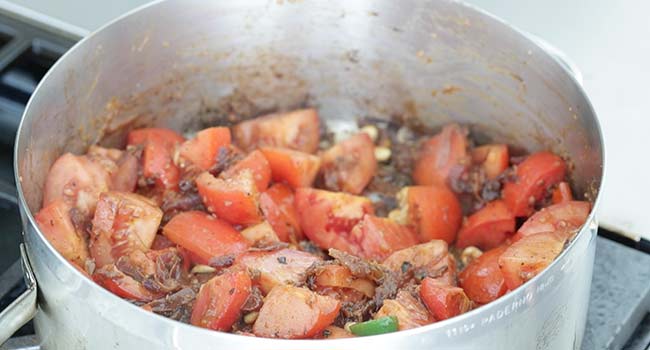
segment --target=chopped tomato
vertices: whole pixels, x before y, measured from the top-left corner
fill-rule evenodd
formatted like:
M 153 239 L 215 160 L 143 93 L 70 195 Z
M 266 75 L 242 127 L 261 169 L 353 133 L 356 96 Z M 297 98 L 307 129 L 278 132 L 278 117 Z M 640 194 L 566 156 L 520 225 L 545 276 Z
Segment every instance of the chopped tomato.
M 321 156 L 321 170 L 326 188 L 333 191 L 344 191 L 353 194 L 360 194 L 373 177 L 377 169 L 377 163 L 374 153 L 374 144 L 371 138 L 365 133 L 359 133 L 335 145 L 326 151 Z
M 276 183 L 267 189 L 265 192 L 261 193 L 259 200 L 261 209 L 266 219 L 271 225 L 281 241 L 296 243 L 304 238 L 301 230 L 297 211 L 294 205 L 294 194 L 291 188 L 284 184 Z
M 485 304 L 497 299 L 506 293 L 507 289 L 503 274 L 498 263 L 499 258 L 507 248 L 505 245 L 485 252 L 479 257 L 471 262 L 459 275 L 459 279 L 460 285 L 471 300 L 478 304 Z
M 437 263 L 427 268 L 428 274 L 427 276 L 435 281 L 440 284 L 451 286 L 457 286 L 457 264 L 456 260 L 452 254 L 447 254 L 447 257 L 442 259 Z
M 118 269 L 113 264 L 109 264 L 102 267 L 95 271 L 92 277 L 94 281 L 108 290 L 117 296 L 131 300 L 142 302 L 148 302 L 162 297 L 162 294 L 153 292 L 145 288 L 142 284 Z
M 263 221 L 263 222 L 247 228 L 241 231 L 242 236 L 253 246 L 262 246 L 270 244 L 276 242 L 280 241 L 278 237 L 271 226 L 267 221 Z
M 467 153 L 468 142 L 467 141 L 467 130 L 456 124 L 449 124 L 444 127 L 440 133 L 434 136 L 425 143 L 420 151 L 413 170 L 413 178 L 416 184 L 421 185 L 435 185 L 444 186 L 448 185 L 449 174 L 456 168 L 464 169 L 469 163 L 469 157 Z
M 47 206 L 51 203 L 57 200 L 61 200 L 71 207 L 79 210 L 82 215 L 87 216 L 92 216 L 100 193 L 108 191 L 111 184 L 111 179 L 109 174 L 100 164 L 91 161 L 85 156 L 77 156 L 67 153 L 58 158 L 53 164 L 48 173 L 43 194 L 43 207 Z
M 382 261 L 392 253 L 398 250 L 410 247 L 419 243 L 418 239 L 411 229 L 386 218 L 382 218 L 367 214 L 363 218 L 350 232 L 350 243 L 358 246 L 359 256 L 366 259 L 370 259 Z
M 566 174 L 566 163 L 558 156 L 549 152 L 538 152 L 527 157 L 516 169 L 516 181 L 505 183 L 502 193 L 502 197 L 513 213 L 516 217 L 529 216 L 532 212 L 535 204 L 543 198 L 549 188 L 563 180 Z
M 202 285 L 198 294 L 192 311 L 191 320 L 191 324 L 201 327 L 221 331 L 229 331 L 241 314 L 241 309 L 251 292 L 251 281 L 248 275 L 245 271 L 228 271 L 223 274 L 214 277 Z
M 422 300 L 436 320 L 444 320 L 471 310 L 472 302 L 461 288 L 441 284 L 430 278 L 426 278 L 421 282 L 420 295 Z
M 227 179 L 216 178 L 208 172 L 204 172 L 196 178 L 196 185 L 204 203 L 208 211 L 214 213 L 220 218 L 234 224 L 249 225 L 258 223 L 263 219 L 259 207 L 259 195 L 251 171 L 246 169 Z
M 177 215 L 170 220 L 163 228 L 163 234 L 172 241 L 195 255 L 200 261 L 196 262 L 203 264 L 208 264 L 210 259 L 230 255 L 235 257 L 246 251 L 249 245 L 239 232 L 238 232 L 227 223 L 219 219 L 213 217 L 203 212 L 195 211 L 188 211 Z
M 374 296 L 375 286 L 369 279 L 356 278 L 352 275 L 351 271 L 346 267 L 339 265 L 326 265 L 317 273 L 315 283 L 318 287 L 325 287 L 348 288 L 358 291 L 364 294 L 365 296 L 370 298 Z
M 118 191 L 133 192 L 136 188 L 138 177 L 138 159 L 133 155 L 127 152 L 125 152 L 123 156 L 117 162 L 118 169 L 112 176 L 112 180 L 111 189 Z
M 335 321 L 340 309 L 340 302 L 333 298 L 316 294 L 308 289 L 285 285 L 277 285 L 266 297 L 253 328 L 253 333 L 257 336 L 273 338 L 284 338 L 288 339 L 309 338 L 318 334 Z
M 167 145 L 172 145 L 184 143 L 185 139 L 175 131 L 170 129 L 162 128 L 141 128 L 130 131 L 127 136 L 127 145 L 142 145 L 146 143 L 153 138 L 158 138 L 163 141 Z
M 359 247 L 354 243 L 349 233 L 357 223 L 361 221 L 365 214 L 373 214 L 374 210 L 369 199 L 340 192 L 332 192 L 308 188 L 297 188 L 295 197 L 296 207 L 300 220 L 300 225 L 303 229 L 306 236 L 318 246 L 324 249 L 335 248 L 355 255 L 359 255 Z
M 384 260 L 382 264 L 391 270 L 397 272 L 405 273 L 410 270 L 419 271 L 419 278 L 429 277 L 433 278 L 442 283 L 455 286 L 456 284 L 456 263 L 454 259 L 448 252 L 448 247 L 445 241 L 439 240 L 432 240 L 432 241 L 420 244 L 404 249 L 396 251 Z
M 217 160 L 217 156 L 220 148 L 230 145 L 231 139 L 230 129 L 224 127 L 211 127 L 198 132 L 195 137 L 182 143 L 179 150 L 180 163 L 182 167 L 186 167 L 192 164 L 201 170 L 205 171 L 214 166 Z
M 390 299 L 384 300 L 383 305 L 378 312 L 374 315 L 374 319 L 378 319 L 382 317 L 389 316 L 397 317 L 399 331 L 403 330 L 415 328 L 434 322 L 434 320 L 424 305 L 407 291 L 399 290 L 395 299 Z
M 456 245 L 459 248 L 464 248 L 470 246 L 474 246 L 484 250 L 489 250 L 500 245 L 505 241 L 509 234 L 515 232 L 515 217 L 510 211 L 507 205 L 501 200 L 496 200 L 485 204 L 487 205 L 467 218 L 458 235 L 458 239 Z
M 233 135 L 238 145 L 247 151 L 251 151 L 258 147 L 270 146 L 271 147 L 282 147 L 309 153 L 314 153 L 318 148 L 320 130 L 318 112 L 313 109 L 302 109 L 289 112 L 272 114 L 239 123 L 233 127 Z
M 59 199 L 52 202 L 47 206 L 42 209 L 35 215 L 35 219 L 41 231 L 56 250 L 65 258 L 81 266 L 85 266 L 85 261 L 88 257 L 88 252 L 86 244 L 83 238 L 76 230 L 71 220 L 69 214 L 70 208 L 63 200 Z
M 271 177 L 271 169 L 268 162 L 263 154 L 259 150 L 255 150 L 247 156 L 220 174 L 220 177 L 227 179 L 235 176 L 244 170 L 248 169 L 252 174 L 258 191 L 261 192 L 267 190 Z
M 320 258 L 308 253 L 291 249 L 282 249 L 277 251 L 267 252 L 249 252 L 239 257 L 237 263 L 245 267 L 259 277 L 254 281 L 260 285 L 263 293 L 268 293 L 271 289 L 277 285 L 288 284 L 298 284 L 304 276 L 305 271 L 313 264 L 321 260 Z
M 427 242 L 433 239 L 441 239 L 450 244 L 456 239 L 456 235 L 462 220 L 462 215 L 460 203 L 455 194 L 447 188 L 442 186 L 413 186 L 402 189 L 397 195 L 400 206 L 399 209 L 390 213 L 388 217 L 399 223 L 413 227 L 418 236 L 420 242 Z
M 498 263 L 508 288 L 512 290 L 534 277 L 549 265 L 561 252 L 567 239 L 566 235 L 553 232 L 545 232 L 528 235 L 523 237 L 511 245 L 502 253 L 498 259 Z
M 294 188 L 311 186 L 318 172 L 321 161 L 319 157 L 310 154 L 288 149 L 266 147 L 261 149 L 270 166 L 273 180 L 277 182 L 284 182 Z
M 112 191 L 101 194 L 92 222 L 90 252 L 98 267 L 112 263 L 118 258 L 135 250 L 146 251 L 151 247 L 162 218 L 162 212 L 150 199 L 133 193 Z
M 490 144 L 477 147 L 472 150 L 472 161 L 476 164 L 480 164 L 484 171 L 487 178 L 492 180 L 502 173 L 508 168 L 509 162 L 509 155 L 508 146 L 504 144 Z
M 564 202 L 572 201 L 573 197 L 571 189 L 568 183 L 563 181 L 559 183 L 557 187 L 552 193 L 552 200 L 553 204 L 556 204 Z
M 173 157 L 177 146 L 183 143 L 185 139 L 174 131 L 169 129 L 157 128 L 145 128 L 131 131 L 127 137 L 127 144 L 133 146 L 143 146 L 142 160 L 142 173 L 145 179 L 154 181 L 157 187 L 166 190 L 177 190 L 180 174 L 178 167 L 174 164 Z
M 518 233 L 525 236 L 543 232 L 555 232 L 568 234 L 582 226 L 585 222 L 590 212 L 591 205 L 587 202 L 581 201 L 568 201 L 546 207 L 533 214 L 520 228 Z
M 131 192 L 135 190 L 138 177 L 138 159 L 129 152 L 123 151 L 116 149 L 104 148 L 93 145 L 89 149 L 87 155 L 91 161 L 99 164 L 109 173 L 111 180 L 110 189 L 118 191 Z

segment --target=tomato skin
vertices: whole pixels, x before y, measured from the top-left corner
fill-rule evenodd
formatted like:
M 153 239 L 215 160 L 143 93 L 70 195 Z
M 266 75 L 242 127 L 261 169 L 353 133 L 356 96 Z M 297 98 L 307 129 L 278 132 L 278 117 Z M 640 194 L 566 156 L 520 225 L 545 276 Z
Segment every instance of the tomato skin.
M 282 147 L 308 153 L 313 153 L 318 149 L 320 129 L 318 113 L 313 109 L 302 109 L 289 112 L 272 114 L 245 121 L 238 124 L 233 127 L 233 135 L 236 142 L 240 147 L 247 151 L 251 151 L 259 147 Z
M 439 261 L 439 262 L 428 268 L 429 270 L 438 272 L 439 271 L 445 271 L 441 276 L 433 278 L 437 283 L 450 286 L 458 286 L 457 278 L 457 264 L 456 260 L 452 254 L 447 254 L 447 257 Z
M 261 193 L 259 199 L 260 207 L 266 219 L 271 225 L 281 241 L 296 243 L 304 238 L 300 225 L 297 211 L 294 205 L 294 194 L 292 189 L 286 185 L 281 183 L 277 183 L 269 187 L 265 192 Z
M 542 232 L 524 236 L 520 239 L 511 245 L 502 253 L 498 259 L 498 264 L 501 270 L 508 289 L 512 290 L 518 287 L 538 274 L 548 266 L 561 252 L 567 239 L 566 234 L 551 232 Z
M 134 193 L 112 191 L 101 194 L 92 222 L 92 226 L 90 246 L 90 252 L 98 267 L 113 263 L 118 258 L 135 250 L 145 251 L 150 248 L 154 240 L 162 218 L 162 211 L 149 199 Z
M 272 175 L 272 179 L 276 182 L 282 182 L 286 183 L 293 188 L 306 187 L 310 187 L 314 181 L 319 170 L 321 161 L 319 157 L 310 154 L 288 149 L 265 147 L 260 149 L 268 161 Z
M 192 313 L 190 323 L 196 326 L 221 331 L 229 331 L 240 315 L 241 309 L 251 292 L 251 281 L 248 275 L 245 271 L 228 271 L 223 274 L 214 277 L 200 287 Z
M 315 336 L 328 326 L 333 323 L 340 310 L 340 302 L 333 298 L 319 295 L 307 289 L 286 285 L 278 285 L 268 294 L 253 327 L 254 334 L 261 337 L 293 339 L 309 338 Z
M 569 184 L 563 181 L 558 184 L 557 188 L 553 191 L 552 196 L 552 200 L 553 204 L 558 204 L 564 202 L 568 202 L 573 200 L 572 192 Z
M 62 200 L 72 208 L 76 208 L 85 216 L 92 216 L 100 193 L 108 191 L 111 184 L 111 179 L 109 174 L 100 164 L 93 162 L 86 156 L 77 156 L 67 153 L 58 158 L 53 164 L 50 169 L 47 176 L 43 193 L 43 207 L 47 206 L 51 203 L 57 200 Z
M 374 320 L 386 316 L 395 316 L 398 320 L 398 327 L 400 331 L 403 330 L 415 328 L 432 323 L 434 320 L 429 312 L 423 304 L 408 292 L 400 289 L 395 299 L 385 299 L 383 305 L 374 316 Z
M 255 150 L 249 154 L 244 158 L 220 174 L 220 177 L 227 179 L 234 176 L 247 169 L 251 171 L 258 191 L 261 192 L 267 190 L 271 177 L 271 169 L 268 162 L 262 152 Z
M 362 221 L 364 214 L 374 214 L 374 210 L 369 199 L 340 192 L 332 192 L 308 188 L 297 188 L 295 196 L 295 202 L 301 226 L 306 236 L 318 246 L 324 249 L 335 248 L 355 255 L 359 255 L 359 247 L 351 241 L 350 232 L 358 222 Z
M 199 131 L 194 138 L 186 141 L 181 144 L 179 148 L 179 154 L 181 167 L 187 167 L 191 164 L 195 166 L 199 169 L 205 171 L 214 166 L 217 160 L 217 155 L 221 147 L 227 147 L 231 142 L 231 137 L 230 130 L 225 127 L 211 127 Z
M 470 216 L 468 218 L 459 232 L 456 244 L 457 248 L 464 248 L 470 246 L 475 246 L 483 250 L 489 250 L 497 247 L 503 243 L 511 233 L 515 232 L 515 217 L 510 211 L 507 205 L 501 200 L 496 200 L 485 204 L 487 205 Z
M 472 161 L 476 164 L 480 164 L 484 171 L 488 179 L 493 180 L 507 169 L 509 164 L 509 155 L 508 146 L 504 144 L 488 144 L 490 145 L 485 145 L 474 148 L 471 153 Z
M 63 200 L 59 199 L 52 202 L 47 206 L 43 208 L 34 216 L 40 230 L 56 250 L 68 260 L 73 262 L 83 267 L 88 256 L 88 250 L 85 241 L 75 228 L 69 216 L 70 207 Z
M 136 189 L 138 177 L 138 159 L 126 151 L 123 156 L 117 161 L 118 169 L 112 176 L 112 182 L 111 189 L 118 191 L 125 191 L 132 192 Z
M 390 219 L 377 217 L 373 215 L 365 215 L 361 221 L 354 226 L 350 233 L 350 239 L 351 243 L 357 245 L 361 257 L 367 259 L 372 259 L 378 261 L 382 261 L 395 251 L 413 246 L 419 243 L 418 239 L 411 229 L 407 227 L 394 222 Z
M 485 252 L 479 257 L 471 262 L 459 275 L 459 279 L 460 285 L 468 297 L 474 302 L 481 305 L 485 304 L 497 299 L 506 293 L 508 289 L 502 271 L 499 267 L 498 261 L 500 256 L 505 252 L 508 246 L 501 246 Z
M 196 179 L 196 185 L 199 193 L 208 211 L 215 214 L 220 218 L 233 224 L 250 225 L 261 222 L 262 218 L 259 206 L 259 195 L 251 171 L 247 169 L 227 179 L 216 178 L 208 172 L 201 173 Z
M 518 217 L 529 216 L 533 210 L 533 204 L 542 199 L 545 194 L 547 189 L 563 180 L 566 174 L 566 163 L 558 156 L 549 152 L 538 152 L 529 156 L 517 167 L 516 172 L 517 181 L 511 182 L 507 182 L 504 186 L 502 193 L 503 200 L 507 203 L 514 215 Z
M 342 191 L 354 194 L 360 194 L 376 173 L 377 167 L 377 163 L 374 152 L 374 144 L 371 138 L 365 133 L 359 133 L 335 145 L 324 152 L 321 156 L 321 170 L 326 188 L 333 191 Z
M 397 197 L 400 204 L 400 209 L 397 214 L 392 213 L 388 216 L 400 223 L 413 227 L 421 243 L 435 239 L 441 239 L 451 244 L 455 239 L 462 220 L 462 213 L 460 203 L 455 194 L 447 188 L 442 186 L 410 186 L 403 189 L 398 193 Z
M 118 269 L 113 264 L 109 264 L 102 267 L 95 271 L 92 278 L 95 282 L 114 294 L 122 298 L 142 302 L 149 302 L 164 296 L 161 294 L 155 293 L 148 290 L 140 283 L 133 278 L 125 274 Z
M 434 317 L 438 321 L 447 319 L 466 312 L 471 309 L 472 303 L 465 293 L 462 288 L 454 287 L 441 284 L 432 279 L 427 277 L 422 281 L 420 291 L 420 296 L 422 300 Z
M 248 242 L 231 226 L 227 223 L 221 220 L 199 211 L 187 211 L 179 214 L 172 218 L 163 228 L 163 234 L 172 241 L 192 253 L 199 259 L 201 264 L 208 264 L 210 259 L 228 255 L 238 256 L 247 250 L 249 246 Z
M 450 174 L 454 168 L 464 168 L 468 165 L 470 160 L 467 151 L 468 144 L 467 139 L 467 130 L 456 124 L 450 124 L 443 127 L 442 131 L 428 140 L 422 147 L 416 160 L 413 172 L 413 179 L 417 185 L 430 185 L 447 186 Z
M 138 160 L 135 156 L 128 152 L 116 149 L 105 148 L 94 145 L 90 145 L 87 156 L 92 162 L 99 164 L 107 171 L 111 178 L 111 182 L 109 188 L 112 190 L 128 192 L 133 192 L 136 188 L 138 177 Z
M 589 202 L 581 201 L 568 201 L 556 204 L 543 208 L 535 213 L 519 228 L 518 233 L 522 236 L 526 236 L 538 233 L 547 232 L 554 232 L 568 234 L 582 226 L 588 218 L 590 212 L 591 206 Z
M 370 298 L 374 296 L 375 286 L 370 280 L 364 279 L 358 279 L 354 277 L 349 269 L 340 265 L 325 265 L 316 275 L 315 283 L 318 287 L 325 288 L 331 287 L 336 288 L 341 288 L 352 289 L 362 293 L 366 296 Z
M 434 279 L 438 282 L 452 286 L 456 286 L 456 262 L 452 255 L 448 254 L 448 245 L 443 240 L 432 240 L 432 241 L 396 251 L 384 260 L 382 264 L 389 269 L 396 272 L 403 272 L 404 268 L 419 270 L 426 272 L 428 276 L 434 276 L 438 275 L 440 271 L 445 271 L 442 275 Z
M 237 264 L 244 267 L 260 276 L 255 282 L 259 284 L 261 289 L 265 293 L 269 293 L 275 286 L 286 284 L 296 284 L 300 282 L 306 270 L 313 264 L 320 261 L 320 258 L 308 253 L 291 249 L 282 249 L 277 251 L 267 252 L 249 252 L 242 255 L 237 259 Z
M 183 143 L 185 139 L 174 131 L 169 129 L 159 128 L 145 128 L 131 131 L 127 136 L 127 144 L 131 146 L 143 146 L 142 161 L 142 173 L 145 179 L 150 179 L 154 180 L 157 187 L 164 190 L 178 190 L 178 184 L 180 177 L 180 171 L 173 161 L 173 155 L 177 146 Z

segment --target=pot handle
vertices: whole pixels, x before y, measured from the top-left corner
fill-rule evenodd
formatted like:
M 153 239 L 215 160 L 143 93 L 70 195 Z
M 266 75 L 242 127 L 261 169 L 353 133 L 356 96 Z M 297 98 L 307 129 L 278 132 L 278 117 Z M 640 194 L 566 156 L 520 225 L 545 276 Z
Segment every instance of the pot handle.
M 29 262 L 24 244 L 21 243 L 20 247 L 21 257 L 21 263 L 27 288 L 24 292 L 5 309 L 0 314 L 0 346 L 8 339 L 21 327 L 33 318 L 36 311 L 37 289 L 36 281 Z
M 571 74 L 579 85 L 583 87 L 583 76 L 581 72 L 573 61 L 563 52 L 543 39 L 537 36 L 530 33 L 525 33 L 527 37 L 550 55 L 570 74 Z

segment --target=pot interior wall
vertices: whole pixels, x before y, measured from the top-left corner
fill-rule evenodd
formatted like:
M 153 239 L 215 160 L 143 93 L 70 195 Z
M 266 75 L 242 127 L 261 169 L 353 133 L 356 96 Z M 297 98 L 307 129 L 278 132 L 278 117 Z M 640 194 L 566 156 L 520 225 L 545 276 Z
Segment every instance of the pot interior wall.
M 330 129 L 353 129 L 359 117 L 385 118 L 433 129 L 452 120 L 467 124 L 483 138 L 503 140 L 528 150 L 551 149 L 571 159 L 574 169 L 571 176 L 578 193 L 595 200 L 602 173 L 602 146 L 594 114 L 581 89 L 553 59 L 509 27 L 464 5 L 446 1 L 265 1 L 184 1 L 181 11 L 176 0 L 153 5 L 110 26 L 82 42 L 61 60 L 44 80 L 27 109 L 17 146 L 19 179 L 30 210 L 39 210 L 44 179 L 52 162 L 64 151 L 80 153 L 91 143 L 121 145 L 126 129 L 148 125 L 165 126 L 184 131 L 305 105 L 317 107 Z

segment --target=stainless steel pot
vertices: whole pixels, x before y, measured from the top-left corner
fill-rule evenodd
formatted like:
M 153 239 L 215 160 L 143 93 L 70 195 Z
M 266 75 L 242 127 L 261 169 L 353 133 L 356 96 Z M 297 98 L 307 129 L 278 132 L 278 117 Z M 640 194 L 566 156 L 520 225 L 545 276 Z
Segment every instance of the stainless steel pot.
M 506 141 L 532 150 L 551 149 L 572 159 L 572 180 L 577 192 L 596 202 L 603 174 L 603 143 L 597 119 L 579 83 L 566 67 L 529 38 L 480 10 L 452 1 L 334 1 L 266 0 L 232 1 L 170 0 L 146 6 L 117 20 L 80 42 L 55 65 L 38 87 L 25 112 L 16 144 L 16 170 L 27 257 L 40 287 L 34 326 L 47 349 L 148 349 L 152 348 L 295 349 L 426 348 L 447 349 L 491 348 L 510 349 L 579 349 L 583 336 L 595 248 L 596 220 L 593 213 L 574 241 L 550 267 L 534 279 L 495 302 L 458 317 L 413 330 L 365 338 L 319 341 L 294 341 L 254 338 L 205 330 L 160 317 L 119 299 L 84 277 L 54 250 L 35 226 L 33 215 L 40 207 L 42 187 L 49 166 L 63 151 L 82 152 L 95 141 L 118 146 L 128 128 L 145 125 L 164 125 L 181 131 L 224 122 L 231 115 L 251 115 L 303 105 L 317 106 L 325 123 L 334 130 L 353 129 L 358 116 L 395 117 L 433 127 L 453 120 L 467 124 L 482 137 Z M 4 313 L 2 322 L 8 326 L 10 316 L 28 318 L 35 287 L 20 303 Z

